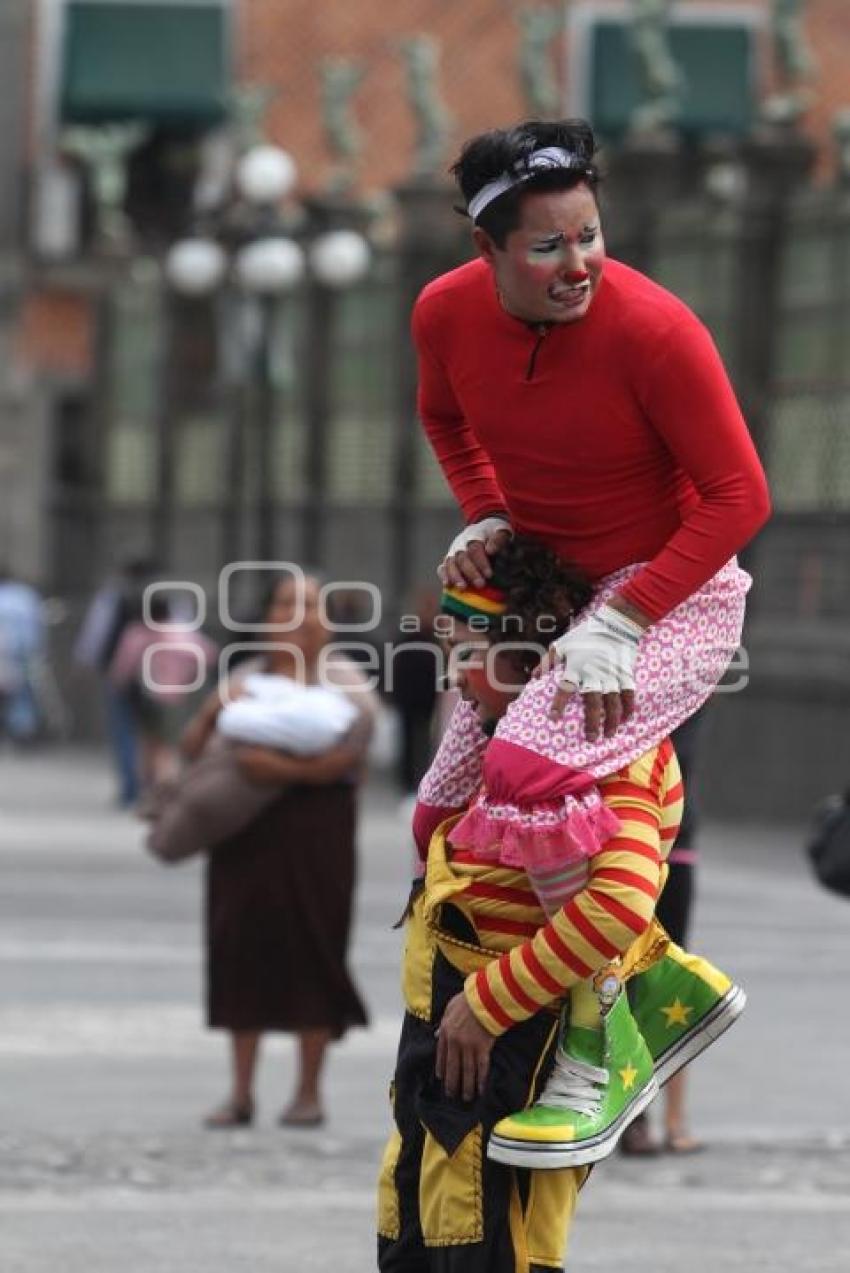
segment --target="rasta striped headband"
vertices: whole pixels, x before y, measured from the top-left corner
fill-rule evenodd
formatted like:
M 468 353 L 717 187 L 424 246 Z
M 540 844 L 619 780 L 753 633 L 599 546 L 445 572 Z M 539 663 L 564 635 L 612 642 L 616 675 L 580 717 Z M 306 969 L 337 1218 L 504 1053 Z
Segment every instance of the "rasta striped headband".
M 529 155 L 511 172 L 505 172 L 497 178 L 483 186 L 469 201 L 467 211 L 473 222 L 496 199 L 511 189 L 516 187 L 542 172 L 561 169 L 587 172 L 590 166 L 588 160 L 575 152 L 556 146 L 547 146 L 534 151 Z
M 491 583 L 481 588 L 468 587 L 463 589 L 449 588 L 444 589 L 441 596 L 440 607 L 441 612 L 456 617 L 465 622 L 472 618 L 484 618 L 491 622 L 500 618 L 507 612 L 507 594 L 499 587 Z

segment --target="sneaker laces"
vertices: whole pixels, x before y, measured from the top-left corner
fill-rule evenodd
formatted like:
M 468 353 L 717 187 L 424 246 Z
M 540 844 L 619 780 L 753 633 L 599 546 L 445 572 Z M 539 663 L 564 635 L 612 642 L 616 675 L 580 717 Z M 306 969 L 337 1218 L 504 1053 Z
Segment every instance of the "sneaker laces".
M 570 1109 L 582 1114 L 594 1115 L 600 1110 L 604 1090 L 608 1083 L 609 1075 L 607 1070 L 576 1059 L 559 1047 L 556 1052 L 553 1069 L 535 1105 Z

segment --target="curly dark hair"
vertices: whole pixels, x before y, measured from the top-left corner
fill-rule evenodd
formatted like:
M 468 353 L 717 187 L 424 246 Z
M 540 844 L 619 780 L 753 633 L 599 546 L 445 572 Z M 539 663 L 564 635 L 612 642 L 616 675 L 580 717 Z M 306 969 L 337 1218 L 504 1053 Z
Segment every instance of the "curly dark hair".
M 531 646 L 546 646 L 567 630 L 576 616 L 589 602 L 593 594 L 592 585 L 579 568 L 563 560 L 551 549 L 529 536 L 517 535 L 492 557 L 493 583 L 506 593 L 507 612 L 489 625 L 488 637 L 492 645 L 527 641 Z M 537 653 L 528 650 L 536 663 Z
M 556 146 L 577 154 L 585 163 L 582 168 L 541 170 L 517 186 L 496 198 L 476 219 L 476 224 L 488 233 L 498 248 L 504 248 L 506 237 L 519 226 L 523 198 L 529 193 L 572 189 L 583 182 L 596 194 L 601 175 L 595 162 L 596 144 L 592 129 L 586 121 L 578 119 L 554 121 L 532 120 L 524 121 L 509 129 L 492 130 L 478 135 L 466 142 L 457 160 L 450 169 L 460 188 L 466 204 L 487 184 L 505 173 L 520 173 L 525 169 L 530 155 L 543 147 Z M 466 215 L 465 208 L 457 209 Z

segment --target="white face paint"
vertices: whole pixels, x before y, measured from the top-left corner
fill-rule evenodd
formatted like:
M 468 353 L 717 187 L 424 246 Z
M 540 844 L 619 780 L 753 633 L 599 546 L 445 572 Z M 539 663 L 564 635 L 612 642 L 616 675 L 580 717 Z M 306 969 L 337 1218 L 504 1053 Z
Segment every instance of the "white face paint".
M 498 249 L 485 232 L 478 230 L 475 237 L 480 251 L 493 269 L 502 302 L 509 313 L 529 323 L 566 323 L 578 321 L 586 315 L 602 275 L 605 255 L 605 248 L 595 196 L 587 184 L 583 183 L 570 190 L 527 195 L 523 200 L 520 226 L 508 236 L 503 249 Z
M 576 263 L 572 250 L 563 233 L 558 233 L 528 247 L 526 258 L 529 264 L 547 268 L 553 267 L 572 270 Z M 600 231 L 598 223 L 584 227 L 578 239 L 578 248 L 582 254 L 588 253 L 596 246 Z M 587 278 L 587 270 L 579 268 L 574 272 Z

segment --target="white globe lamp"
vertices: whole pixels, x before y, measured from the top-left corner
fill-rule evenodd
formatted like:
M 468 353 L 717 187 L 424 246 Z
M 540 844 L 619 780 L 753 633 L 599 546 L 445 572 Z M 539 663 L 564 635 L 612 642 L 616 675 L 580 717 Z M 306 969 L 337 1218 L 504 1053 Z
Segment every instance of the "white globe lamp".
M 221 246 L 213 240 L 201 238 L 193 238 L 180 241 L 173 245 L 166 256 L 165 271 L 169 283 L 178 293 L 188 296 L 200 297 L 210 294 L 221 284 L 227 269 L 227 261 L 225 253 Z
M 317 279 L 328 288 L 341 289 L 357 283 L 369 270 L 371 256 L 368 241 L 355 230 L 337 230 L 327 232 L 315 240 L 310 250 L 310 265 Z
M 250 203 L 261 206 L 277 204 L 294 189 L 297 179 L 297 170 L 295 162 L 290 154 L 281 148 L 267 144 L 254 147 L 241 157 L 236 166 L 236 183 L 239 193 Z
M 236 275 L 241 285 L 246 291 L 258 295 L 278 295 L 293 289 L 303 277 L 305 266 L 304 252 L 294 240 L 282 237 L 269 237 L 252 242 L 241 249 L 236 256 L 235 267 Z

